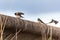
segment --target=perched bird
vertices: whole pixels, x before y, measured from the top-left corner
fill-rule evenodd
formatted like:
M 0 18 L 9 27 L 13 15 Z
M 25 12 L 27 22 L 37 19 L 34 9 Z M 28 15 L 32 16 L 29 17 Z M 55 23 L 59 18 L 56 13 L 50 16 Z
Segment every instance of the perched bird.
M 16 18 L 23 18 L 23 16 L 21 16 L 25 14 L 21 12 L 16 12 L 15 14 Z
M 38 17 L 38 22 L 43 23 L 45 23 L 39 18 Z
M 57 21 L 52 19 L 52 21 L 48 23 L 53 23 L 57 24 L 59 22 Z

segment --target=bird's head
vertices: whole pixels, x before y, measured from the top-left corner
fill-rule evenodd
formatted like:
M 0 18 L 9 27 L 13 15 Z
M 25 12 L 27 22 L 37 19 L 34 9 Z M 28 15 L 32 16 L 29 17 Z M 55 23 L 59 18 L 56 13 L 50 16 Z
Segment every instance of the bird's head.
M 16 12 L 15 15 L 22 16 L 20 15 L 24 15 L 24 13 L 20 12 Z

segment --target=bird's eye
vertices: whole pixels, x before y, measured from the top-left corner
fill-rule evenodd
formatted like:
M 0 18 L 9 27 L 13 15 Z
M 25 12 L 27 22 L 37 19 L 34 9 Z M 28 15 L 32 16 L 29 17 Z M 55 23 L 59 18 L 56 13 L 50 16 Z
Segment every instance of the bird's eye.
M 15 14 L 16 16 L 16 13 Z

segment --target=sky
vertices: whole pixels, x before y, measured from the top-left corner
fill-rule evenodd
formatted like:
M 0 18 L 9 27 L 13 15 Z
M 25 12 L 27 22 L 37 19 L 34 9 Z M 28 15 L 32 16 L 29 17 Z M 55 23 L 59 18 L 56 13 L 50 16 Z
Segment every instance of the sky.
M 47 23 L 51 21 L 53 19 L 57 20 L 58 22 L 59 20 L 59 24 L 57 25 L 60 25 L 60 0 L 0 0 L 0 14 L 6 14 L 4 15 L 14 16 L 14 13 L 17 12 L 23 12 L 24 14 L 24 19 L 29 20 L 36 22 L 39 17 L 43 22 Z

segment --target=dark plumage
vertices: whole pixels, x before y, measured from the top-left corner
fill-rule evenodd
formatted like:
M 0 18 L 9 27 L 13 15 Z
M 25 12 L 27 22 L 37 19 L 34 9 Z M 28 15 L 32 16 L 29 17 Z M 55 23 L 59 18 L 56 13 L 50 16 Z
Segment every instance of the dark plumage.
M 45 23 L 39 18 L 38 17 L 38 21 L 42 23 Z
M 21 12 L 17 12 L 14 14 L 18 17 L 23 18 L 23 16 L 21 16 L 25 14 Z
M 48 23 L 53 23 L 53 21 L 56 25 L 58 22 L 58 21 L 52 19 L 52 21 Z
M 16 12 L 15 15 L 24 15 L 24 13 L 20 12 Z

